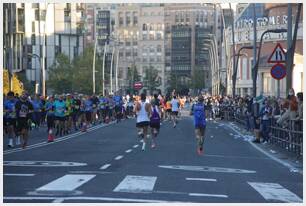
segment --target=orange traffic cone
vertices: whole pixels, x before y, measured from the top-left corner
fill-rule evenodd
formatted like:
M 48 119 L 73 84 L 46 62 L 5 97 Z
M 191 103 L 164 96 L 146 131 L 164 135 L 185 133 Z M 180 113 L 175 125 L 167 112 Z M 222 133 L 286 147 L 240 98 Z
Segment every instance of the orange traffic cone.
M 48 142 L 53 142 L 54 140 L 53 130 L 51 128 L 48 133 Z

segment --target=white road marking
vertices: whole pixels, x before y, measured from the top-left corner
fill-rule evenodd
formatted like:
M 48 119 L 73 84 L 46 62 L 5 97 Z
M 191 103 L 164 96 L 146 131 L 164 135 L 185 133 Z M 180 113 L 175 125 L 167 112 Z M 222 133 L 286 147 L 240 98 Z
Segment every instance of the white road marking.
M 298 171 L 298 173 L 302 175 L 303 173 L 303 171 L 293 166 L 289 163 L 282 160 L 270 154 L 262 149 L 254 143 L 252 141 L 248 141 L 252 146 L 270 158 L 286 167 L 290 169 L 288 170 L 294 170 Z M 242 134 L 230 125 L 227 124 L 226 126 L 231 129 L 238 134 L 243 136 Z
M 131 149 L 127 150 L 124 152 L 129 153 L 133 150 Z
M 55 199 L 54 201 L 51 202 L 54 203 L 61 203 L 66 199 L 62 198 L 57 198 L 59 199 Z
M 137 144 L 132 147 L 135 148 L 136 148 L 140 145 Z
M 198 193 L 189 193 L 189 196 L 198 196 L 213 197 L 228 198 L 228 196 L 227 195 L 217 194 L 212 194 Z
M 303 202 L 304 201 L 295 194 L 283 187 L 279 184 L 275 183 L 270 183 L 252 182 L 248 182 L 249 186 L 250 185 L 267 200 L 276 200 L 284 202 L 291 203 Z
M 123 158 L 125 156 L 120 155 L 116 157 L 115 160 L 119 160 Z
M 137 199 L 123 198 L 105 197 L 90 197 L 80 196 L 62 197 L 42 197 L 38 196 L 28 197 L 29 196 L 25 197 L 19 196 L 21 197 L 15 196 L 12 196 L 8 197 L 3 197 L 3 199 L 8 200 L 55 200 L 57 199 L 66 201 L 67 200 L 82 200 L 101 201 L 112 201 L 126 202 L 130 202 L 149 203 L 161 203 L 174 202 L 178 203 L 178 201 L 169 201 L 161 200 L 143 199 Z
M 135 176 L 127 175 L 119 184 L 113 191 L 116 192 L 150 192 L 153 190 L 157 177 L 153 176 Z
M 202 178 L 186 178 L 186 180 L 199 181 L 209 181 L 216 182 L 217 180 L 216 179 Z
M 169 169 L 184 170 L 191 171 L 208 172 L 216 172 L 233 173 L 256 173 L 256 171 L 240 169 L 228 168 L 215 167 L 203 166 L 195 166 L 177 165 L 160 165 L 157 167 Z
M 102 170 L 104 170 L 111 166 L 111 164 L 106 164 L 101 167 L 99 168 Z
M 11 173 L 7 173 L 3 175 L 8 176 L 35 176 L 35 174 L 19 174 Z
M 70 167 L 81 166 L 85 166 L 88 164 L 84 163 L 72 162 L 68 162 L 50 161 L 4 161 L 3 164 L 5 166 L 21 166 L 38 167 Z
M 35 190 L 38 191 L 72 191 L 84 184 L 96 176 L 97 175 L 71 175 L 69 174 L 55 180 Z

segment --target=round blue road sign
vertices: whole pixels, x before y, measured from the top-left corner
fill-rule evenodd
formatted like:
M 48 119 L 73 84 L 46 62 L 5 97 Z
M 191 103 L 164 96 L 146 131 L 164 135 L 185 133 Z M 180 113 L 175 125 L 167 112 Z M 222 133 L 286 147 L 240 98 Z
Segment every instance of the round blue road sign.
M 271 69 L 270 74 L 271 72 L 271 76 L 275 79 L 279 80 L 283 79 L 286 75 L 286 69 L 284 65 L 282 64 L 275 64 Z

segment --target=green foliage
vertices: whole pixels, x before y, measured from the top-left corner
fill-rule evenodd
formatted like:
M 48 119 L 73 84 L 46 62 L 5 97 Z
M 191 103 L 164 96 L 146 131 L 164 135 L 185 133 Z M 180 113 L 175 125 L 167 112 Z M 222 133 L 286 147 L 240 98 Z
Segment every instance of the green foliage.
M 134 83 L 138 81 L 140 81 L 140 76 L 135 65 L 132 65 L 132 66 L 128 68 L 127 79 L 128 77 L 129 85 L 129 89 L 130 91 L 134 91 L 133 86 L 134 88 Z
M 48 87 L 51 87 L 55 93 L 72 92 L 77 92 L 87 94 L 91 94 L 93 89 L 93 83 L 92 79 L 93 75 L 92 73 L 93 71 L 92 67 L 93 65 L 93 47 L 89 47 L 84 50 L 83 54 L 75 58 L 72 63 L 70 63 L 68 57 L 63 54 L 59 54 L 56 58 L 55 62 L 51 68 L 49 74 Z M 96 93 L 102 92 L 102 61 L 96 53 L 95 67 L 96 71 L 95 76 L 96 89 Z M 109 79 L 109 74 L 104 77 Z
M 192 88 L 195 89 L 201 89 L 205 88 L 205 72 L 206 71 L 202 70 L 197 69 L 196 71 L 195 69 L 192 79 Z
M 33 94 L 34 94 L 35 90 L 35 85 L 30 82 L 32 81 L 30 81 L 26 78 L 26 74 L 25 72 L 26 71 L 17 73 L 18 79 L 20 79 L 20 80 L 23 84 L 24 91 L 25 89 L 28 93 Z
M 144 80 L 145 84 L 144 84 L 150 92 L 151 93 L 155 90 L 161 85 L 161 81 L 158 77 L 158 70 L 156 69 L 152 66 L 150 66 L 145 72 L 145 76 Z

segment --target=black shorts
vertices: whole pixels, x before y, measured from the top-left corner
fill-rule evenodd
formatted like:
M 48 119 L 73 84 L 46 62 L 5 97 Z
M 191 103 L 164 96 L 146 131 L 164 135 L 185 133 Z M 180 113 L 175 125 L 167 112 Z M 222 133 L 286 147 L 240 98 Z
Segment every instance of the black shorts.
M 55 116 L 55 120 L 57 120 L 62 122 L 66 121 L 66 117 L 65 116 L 63 117 Z
M 27 130 L 29 129 L 28 118 L 23 118 L 21 117 L 17 119 L 17 130 L 20 131 L 24 129 Z
M 140 122 L 136 123 L 136 127 L 139 128 L 145 127 L 150 125 L 150 122 L 148 121 L 142 121 L 144 122 Z
M 86 116 L 86 121 L 91 121 L 92 115 L 92 113 L 88 111 L 85 112 Z
M 117 113 L 121 113 L 122 109 L 122 107 L 120 106 L 115 106 L 115 112 Z
M 151 123 L 150 121 L 150 127 L 153 128 L 158 129 L 159 131 L 160 127 L 160 123 Z
M 171 109 L 167 109 L 166 111 L 167 113 L 171 113 L 173 111 Z
M 4 126 L 12 126 L 16 127 L 16 119 L 12 118 L 5 118 L 4 121 Z
M 172 111 L 172 115 L 178 116 L 178 111 Z

